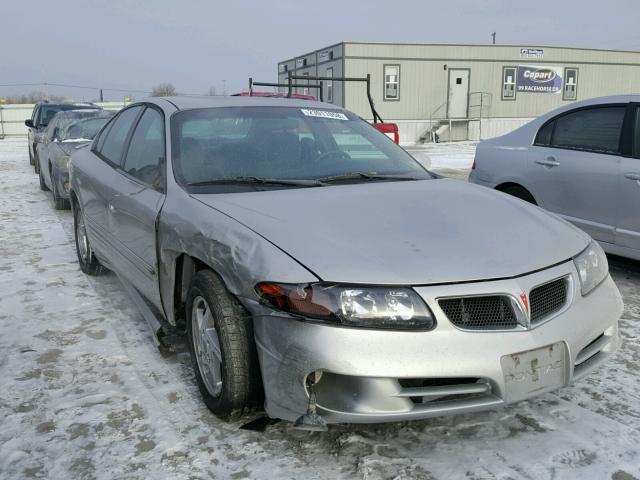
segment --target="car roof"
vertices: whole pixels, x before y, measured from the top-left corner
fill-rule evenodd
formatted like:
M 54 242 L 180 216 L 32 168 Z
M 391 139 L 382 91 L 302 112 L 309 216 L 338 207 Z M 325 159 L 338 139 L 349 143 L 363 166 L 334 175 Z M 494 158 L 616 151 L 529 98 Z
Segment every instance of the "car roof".
M 342 109 L 334 105 L 310 100 L 305 100 L 293 98 L 245 96 L 174 96 L 170 97 L 154 97 L 144 100 L 145 101 L 161 105 L 161 101 L 171 102 L 178 110 L 183 110 L 205 108 L 228 107 L 250 107 L 254 106 L 279 107 L 288 107 L 330 109 Z
M 98 109 L 102 108 L 93 103 L 89 102 L 58 102 L 40 101 L 36 103 L 39 105 L 56 106 L 65 106 L 69 105 L 74 106 L 81 108 L 91 108 Z

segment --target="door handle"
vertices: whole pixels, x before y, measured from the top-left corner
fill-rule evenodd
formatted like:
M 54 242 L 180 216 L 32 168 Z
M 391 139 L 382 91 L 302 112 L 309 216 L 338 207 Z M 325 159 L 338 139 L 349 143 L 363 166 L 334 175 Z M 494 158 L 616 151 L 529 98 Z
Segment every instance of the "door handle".
M 626 178 L 631 180 L 640 181 L 640 173 L 628 173 L 624 175 L 625 177 Z
M 553 157 L 551 156 L 544 159 L 535 160 L 536 163 L 547 167 L 555 167 L 560 165 L 560 163 Z

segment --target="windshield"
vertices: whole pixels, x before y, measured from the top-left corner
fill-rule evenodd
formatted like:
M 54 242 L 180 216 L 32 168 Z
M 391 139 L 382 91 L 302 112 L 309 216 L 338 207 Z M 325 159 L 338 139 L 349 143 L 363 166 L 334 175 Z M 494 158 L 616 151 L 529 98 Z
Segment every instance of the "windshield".
M 82 105 L 66 104 L 42 104 L 39 115 L 39 126 L 47 126 L 56 114 L 61 111 L 73 110 L 82 109 L 96 109 L 97 107 L 88 105 L 86 106 Z
M 371 181 L 374 177 L 380 180 L 401 177 L 420 179 L 431 178 L 430 174 L 406 152 L 366 122 L 351 114 L 342 111 L 286 107 L 230 107 L 222 108 L 197 109 L 179 112 L 172 117 L 172 147 L 174 172 L 179 183 L 186 184 L 200 184 L 217 181 L 247 178 L 313 180 L 345 177 L 352 181 Z
M 75 120 L 64 127 L 60 132 L 59 137 L 60 141 L 71 141 L 90 140 L 94 138 L 97 133 L 110 118 L 110 116 L 100 116 L 102 117 L 87 118 L 79 120 Z

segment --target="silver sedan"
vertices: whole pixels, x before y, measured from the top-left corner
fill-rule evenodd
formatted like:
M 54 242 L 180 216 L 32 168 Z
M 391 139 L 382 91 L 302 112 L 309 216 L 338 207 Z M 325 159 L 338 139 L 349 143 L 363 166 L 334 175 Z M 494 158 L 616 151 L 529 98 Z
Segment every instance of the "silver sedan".
M 534 206 L 492 190 L 432 175 L 397 145 L 356 115 L 331 105 L 305 100 L 243 97 L 217 98 L 176 97 L 151 99 L 125 108 L 97 135 L 90 148 L 76 150 L 71 161 L 71 193 L 79 264 L 88 275 L 115 270 L 158 335 L 171 326 L 186 331 L 197 382 L 206 405 L 221 418 L 233 418 L 260 407 L 271 417 L 294 421 L 302 428 L 319 429 L 336 422 L 386 422 L 476 411 L 519 401 L 567 385 L 604 361 L 619 347 L 618 320 L 622 310 L 621 297 L 610 277 L 604 251 L 580 230 Z
M 469 178 L 471 182 L 497 189 L 536 204 L 559 215 L 587 232 L 601 244 L 605 251 L 640 260 L 640 95 L 621 96 L 596 98 L 567 105 L 551 112 L 504 136 L 481 142 L 477 148 L 474 167 Z

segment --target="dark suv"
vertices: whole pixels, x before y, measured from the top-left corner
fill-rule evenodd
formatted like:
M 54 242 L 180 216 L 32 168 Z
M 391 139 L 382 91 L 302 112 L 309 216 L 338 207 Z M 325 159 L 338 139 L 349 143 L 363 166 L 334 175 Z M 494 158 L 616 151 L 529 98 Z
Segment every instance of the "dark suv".
M 36 103 L 32 115 L 30 119 L 25 120 L 25 124 L 28 128 L 28 144 L 30 164 L 34 166 L 36 173 L 38 173 L 37 151 L 36 146 L 41 140 L 42 135 L 50 120 L 60 111 L 82 109 L 100 109 L 97 105 L 90 103 L 50 103 L 46 101 Z

